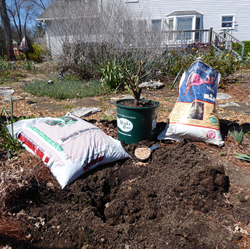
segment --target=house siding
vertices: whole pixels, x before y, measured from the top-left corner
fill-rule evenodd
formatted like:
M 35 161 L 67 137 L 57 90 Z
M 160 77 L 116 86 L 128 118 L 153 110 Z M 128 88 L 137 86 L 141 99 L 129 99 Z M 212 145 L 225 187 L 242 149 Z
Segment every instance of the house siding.
M 185 0 L 140 0 L 136 3 L 126 3 L 126 6 L 130 7 L 134 11 L 141 14 L 143 18 L 156 19 L 160 19 L 164 20 L 168 14 L 174 11 L 181 11 L 194 10 L 199 12 L 204 15 L 203 19 L 204 29 L 208 29 L 212 27 L 215 32 L 220 32 L 221 15 L 230 14 L 234 14 L 238 25 L 238 31 L 230 31 L 231 34 L 239 40 L 242 41 L 250 40 L 250 17 L 249 13 L 250 9 L 250 0 L 237 0 L 239 1 L 231 0 L 212 0 L 208 1 L 204 0 L 193 0 L 189 1 Z
M 240 41 L 245 41 L 250 40 L 250 17 L 249 13 L 250 7 L 250 0 L 209 0 L 211 1 L 203 0 L 139 0 L 136 2 L 126 2 L 126 0 L 120 0 L 125 4 L 125 8 L 128 7 L 134 12 L 134 16 L 129 12 L 128 18 L 132 19 L 135 18 L 141 20 L 147 20 L 148 26 L 152 25 L 151 20 L 162 20 L 162 30 L 168 30 L 168 27 L 164 21 L 167 20 L 167 15 L 175 11 L 194 11 L 198 12 L 202 15 L 203 25 L 202 29 L 207 29 L 213 28 L 214 32 L 220 33 L 221 15 L 227 15 L 231 14 L 235 15 L 238 27 L 238 31 L 230 31 L 231 34 Z M 50 20 L 56 20 L 55 16 L 51 10 L 53 4 L 57 6 L 64 2 L 56 1 L 36 19 L 46 23 L 47 30 L 46 34 L 47 44 L 52 50 L 52 54 L 59 54 L 62 50 L 62 38 L 55 35 L 50 29 Z M 111 0 L 95 0 L 95 4 L 97 5 L 96 11 L 101 13 L 107 4 L 112 4 Z M 95 40 L 94 37 L 87 37 L 86 40 L 91 41 Z M 123 9 L 122 5 L 119 1 L 119 6 Z M 86 39 L 84 38 L 81 34 L 81 39 Z M 70 9 L 74 9 L 72 5 Z M 116 3 L 117 0 L 112 0 Z M 193 29 L 195 24 L 193 23 Z M 112 23 L 112 18 L 110 20 Z

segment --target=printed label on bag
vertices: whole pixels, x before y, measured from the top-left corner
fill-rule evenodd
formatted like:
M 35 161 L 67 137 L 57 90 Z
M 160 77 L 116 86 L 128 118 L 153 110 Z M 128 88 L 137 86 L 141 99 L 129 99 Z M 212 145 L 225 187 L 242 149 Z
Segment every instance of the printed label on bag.
M 211 130 L 209 130 L 206 135 L 208 139 L 215 139 L 216 135 L 215 131 Z
M 77 119 L 71 117 L 63 116 L 65 117 L 61 117 L 47 120 L 45 122 L 46 125 L 51 126 L 61 127 L 70 126 L 76 123 L 77 121 Z

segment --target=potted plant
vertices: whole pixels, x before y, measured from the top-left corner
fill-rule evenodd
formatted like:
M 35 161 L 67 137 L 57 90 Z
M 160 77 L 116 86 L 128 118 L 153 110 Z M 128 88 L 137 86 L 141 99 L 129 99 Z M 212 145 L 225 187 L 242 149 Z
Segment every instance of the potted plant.
M 141 99 L 142 88 L 139 86 L 146 77 L 147 73 L 143 66 L 146 63 L 142 60 L 138 60 L 138 61 L 129 66 L 125 61 L 122 71 L 123 71 L 124 84 L 129 92 L 130 92 L 135 99 L 123 99 L 116 101 L 117 111 L 117 116 L 118 138 L 120 141 L 126 143 L 126 144 L 137 143 L 142 140 L 151 140 L 156 128 L 158 111 L 160 103 L 156 101 Z

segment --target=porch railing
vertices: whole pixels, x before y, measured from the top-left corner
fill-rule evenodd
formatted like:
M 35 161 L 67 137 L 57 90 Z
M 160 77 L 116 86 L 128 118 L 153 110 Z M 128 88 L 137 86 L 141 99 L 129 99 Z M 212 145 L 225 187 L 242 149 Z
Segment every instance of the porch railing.
M 244 50 L 245 46 L 244 42 L 242 42 L 237 39 L 227 32 L 225 31 L 219 33 L 219 34 L 213 31 L 212 34 L 212 40 L 215 41 L 219 40 L 217 44 L 213 42 L 213 46 L 218 50 L 219 48 L 219 50 L 223 49 L 223 45 L 225 47 L 224 49 L 228 50 L 233 53 L 240 58 L 243 58 L 244 54 Z M 240 50 L 240 53 L 236 52 L 238 51 Z M 242 48 L 240 49 L 238 50 L 238 48 Z
M 207 47 L 213 46 L 217 51 L 222 51 L 226 50 L 231 52 L 241 59 L 244 55 L 244 50 L 245 44 L 234 37 L 230 34 L 228 32 L 224 31 L 220 33 L 216 33 L 211 27 L 210 29 L 198 30 L 175 31 L 166 31 L 162 33 L 164 34 L 163 41 L 163 46 L 166 46 L 170 48 L 187 48 L 191 46 L 196 44 L 200 46 Z M 240 53 L 236 52 L 240 50 Z
M 189 45 L 193 44 L 194 43 L 198 43 L 209 44 L 210 42 L 210 30 L 208 29 L 204 30 L 195 30 L 175 31 L 168 31 L 164 32 L 165 38 L 164 36 L 164 40 L 163 44 L 169 47 L 174 47 L 185 48 Z

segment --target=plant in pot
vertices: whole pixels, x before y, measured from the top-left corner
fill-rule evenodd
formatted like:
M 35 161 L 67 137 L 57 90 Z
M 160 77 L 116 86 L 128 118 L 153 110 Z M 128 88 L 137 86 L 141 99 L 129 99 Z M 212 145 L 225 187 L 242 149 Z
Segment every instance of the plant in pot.
M 134 101 L 133 105 L 134 107 L 138 106 L 140 99 L 142 90 L 143 89 L 139 87 L 139 85 L 141 82 L 141 80 L 143 72 L 143 66 L 145 62 L 141 60 L 138 61 L 138 68 L 136 68 L 136 66 L 137 64 L 135 63 L 132 69 L 133 70 L 129 70 L 127 66 L 127 64 L 125 61 L 125 67 L 124 65 L 123 71 L 124 83 L 127 88 L 127 90 L 131 93 L 135 100 Z
M 123 99 L 116 101 L 117 111 L 117 119 L 118 135 L 118 139 L 126 144 L 138 143 L 142 140 L 151 140 L 156 128 L 158 111 L 160 103 L 156 101 L 141 99 L 142 88 L 139 87 L 140 83 L 147 78 L 149 72 L 144 67 L 145 63 L 142 59 L 137 61 L 129 64 L 126 62 L 124 62 L 122 70 L 123 72 L 124 84 L 129 92 L 130 92 L 135 99 Z

